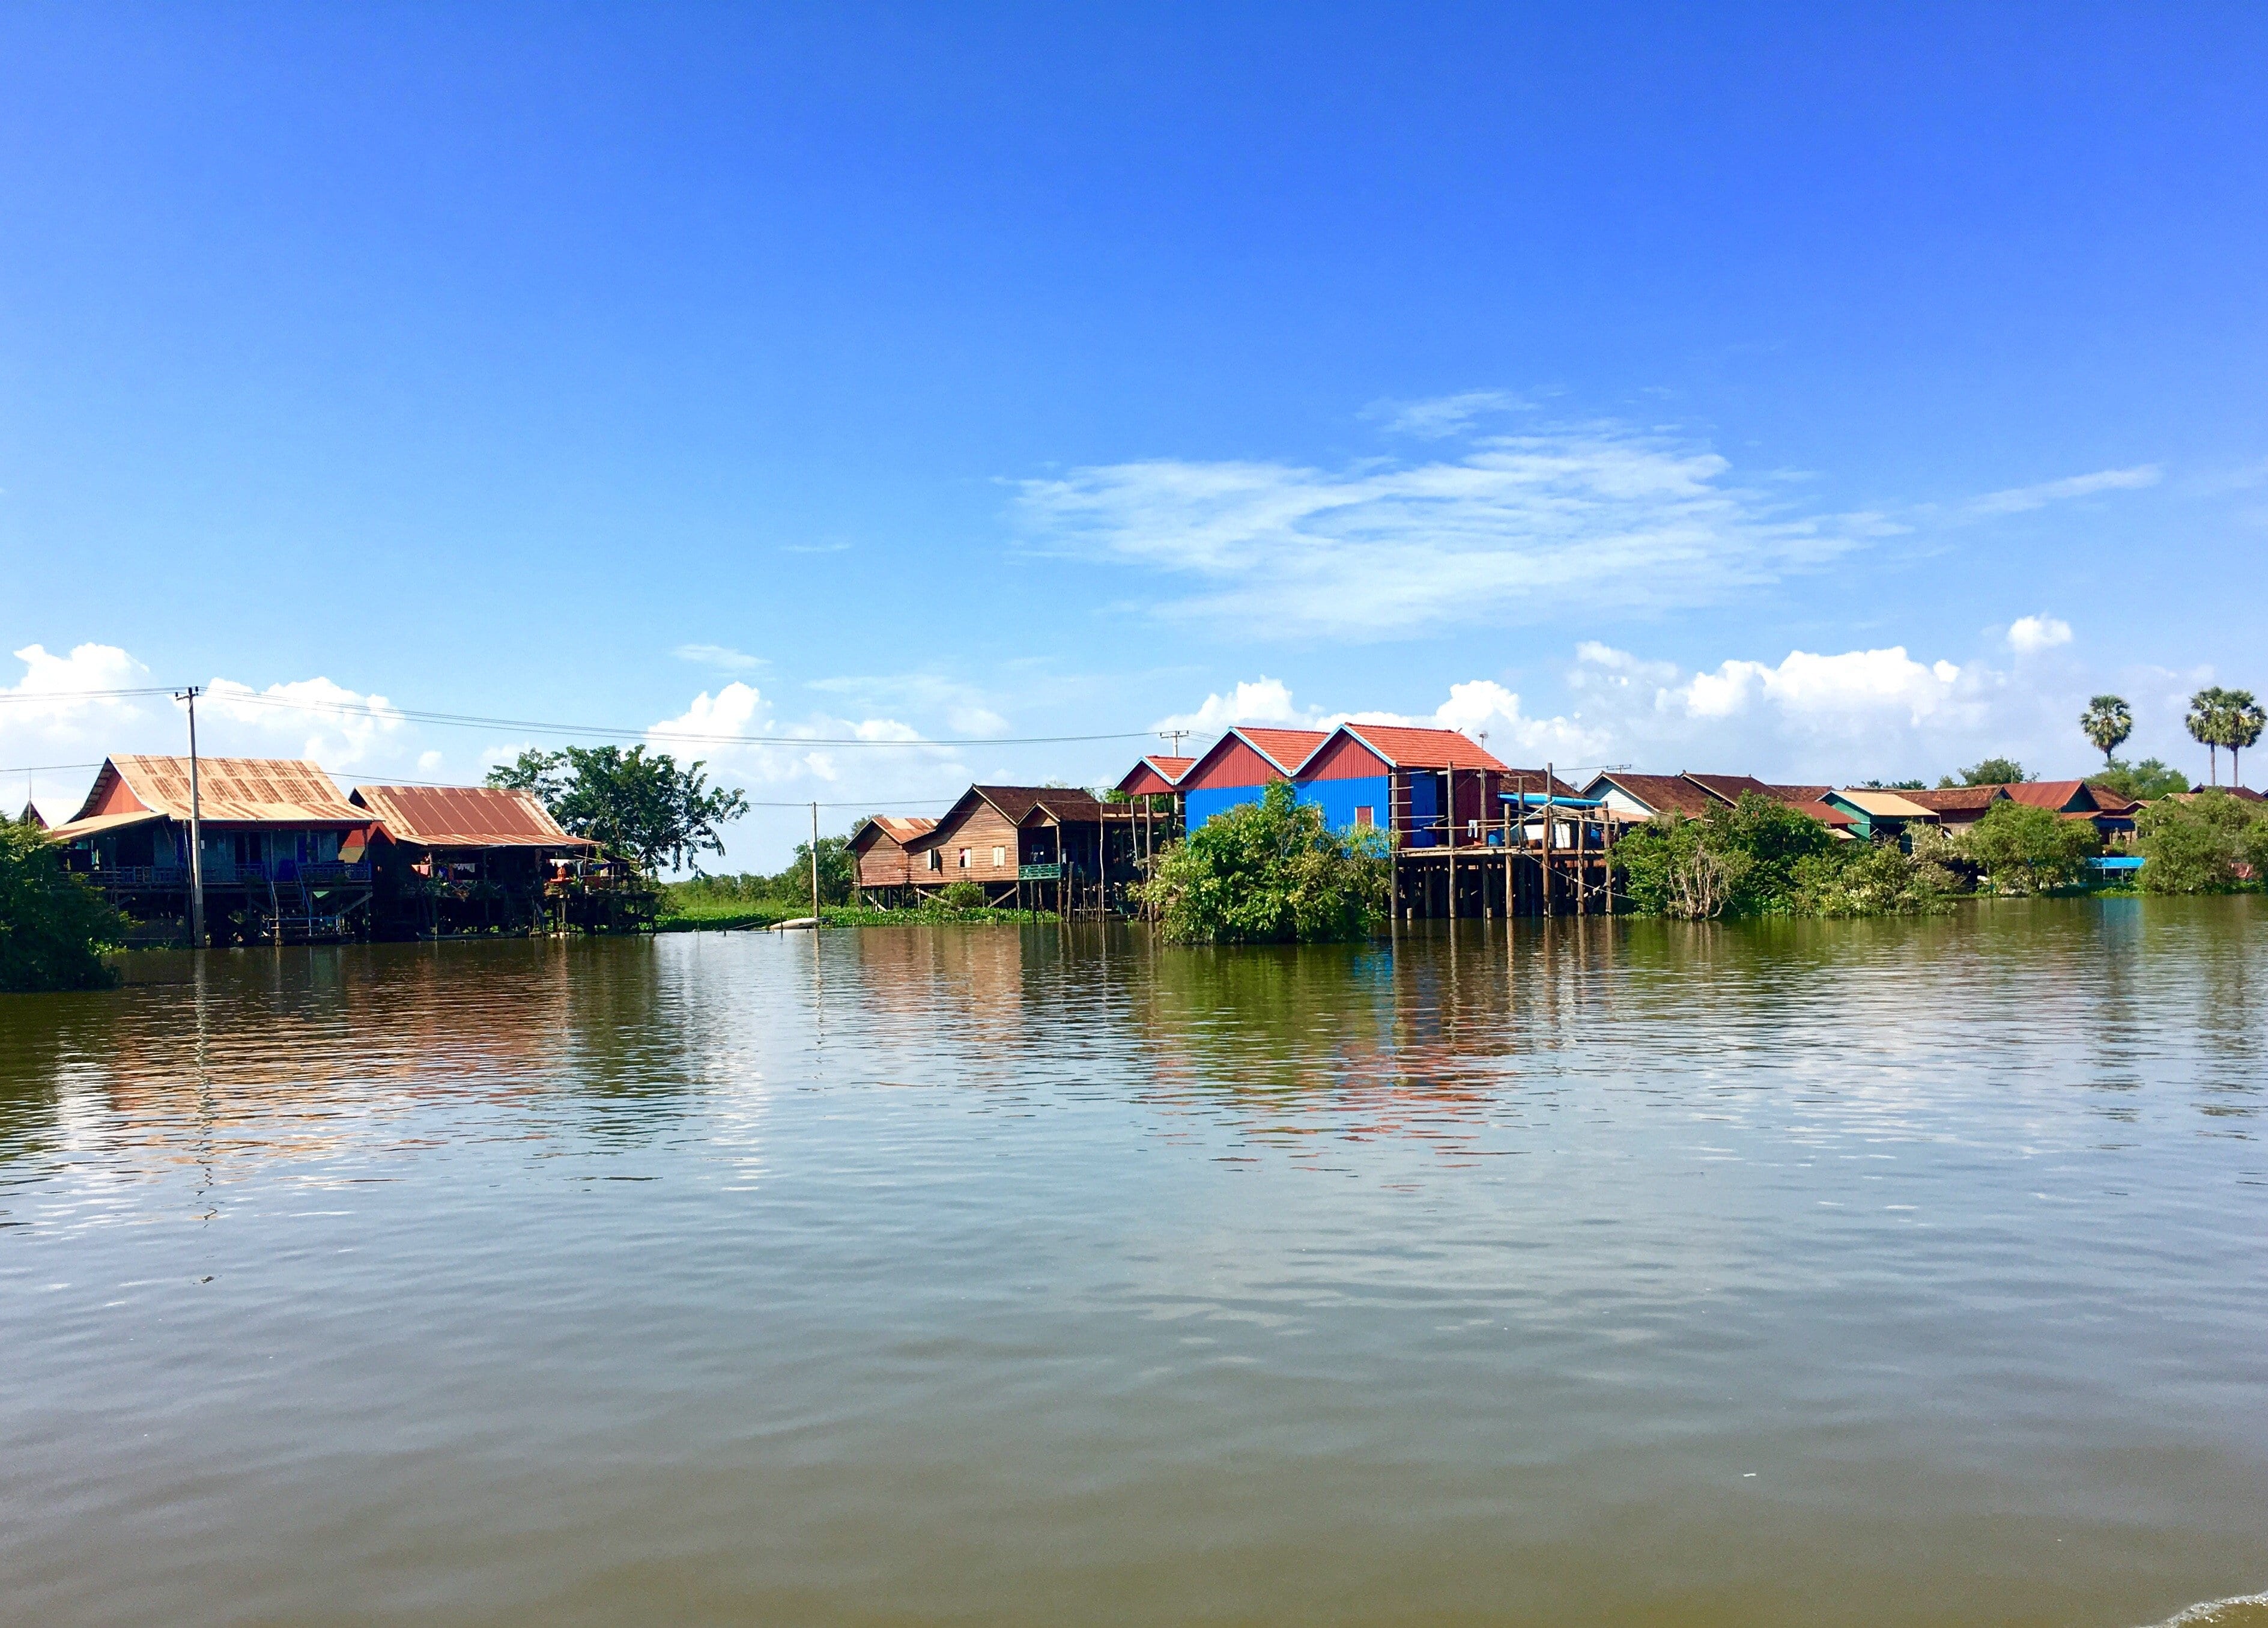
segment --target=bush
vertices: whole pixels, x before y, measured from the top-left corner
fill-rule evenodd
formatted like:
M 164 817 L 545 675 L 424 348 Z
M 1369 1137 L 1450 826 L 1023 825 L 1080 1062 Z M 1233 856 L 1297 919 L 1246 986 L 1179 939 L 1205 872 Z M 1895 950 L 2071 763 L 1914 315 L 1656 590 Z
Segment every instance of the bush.
M 2146 859 L 2139 882 L 2145 891 L 2161 894 L 2192 894 L 2228 891 L 2238 884 L 2242 866 L 2256 881 L 2268 874 L 2268 816 L 2257 806 L 2215 790 L 2185 799 L 2167 798 L 2146 807 L 2137 819 L 2137 846 Z
M 2085 875 L 2085 862 L 2101 851 L 2101 838 L 2090 821 L 2066 820 L 2049 809 L 2004 799 L 1992 804 L 1984 815 L 1957 840 L 1959 851 L 1982 869 L 1995 892 L 2029 894 L 2079 883 Z
M 1184 943 L 1334 942 L 1366 938 L 1382 924 L 1388 897 L 1390 853 L 1382 833 L 1366 829 L 1343 835 L 1328 830 L 1319 809 L 1299 801 L 1287 782 L 1270 785 L 1260 800 L 1217 814 L 1156 860 L 1153 878 L 1135 892 L 1158 910 L 1163 936 Z
M 55 991 L 107 987 L 117 978 L 99 957 L 122 942 L 122 923 L 97 894 L 65 871 L 56 850 L 35 827 L 0 819 L 0 991 Z
M 963 879 L 954 881 L 943 889 L 939 898 L 939 903 L 944 909 L 956 911 L 984 909 L 990 903 L 985 888 L 976 881 Z
M 1824 823 L 1771 798 L 1750 792 L 1730 808 L 1716 808 L 1699 820 L 1668 815 L 1628 833 L 1615 845 L 1612 860 L 1624 894 L 1637 913 L 1668 915 L 1689 919 L 1774 914 L 1856 915 L 1909 912 L 1935 909 L 1952 880 L 1940 867 L 1909 857 L 1891 843 L 1872 845 L 1840 841 Z

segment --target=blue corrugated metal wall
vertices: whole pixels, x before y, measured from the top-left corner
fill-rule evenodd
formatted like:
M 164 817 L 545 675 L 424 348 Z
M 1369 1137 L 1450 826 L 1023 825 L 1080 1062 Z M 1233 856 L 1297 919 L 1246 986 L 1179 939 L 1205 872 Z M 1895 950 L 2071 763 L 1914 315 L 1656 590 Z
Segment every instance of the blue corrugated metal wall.
M 1387 775 L 1351 779 L 1335 779 L 1295 783 L 1295 793 L 1301 801 L 1321 807 L 1327 826 L 1335 829 L 1352 829 L 1356 824 L 1355 809 L 1362 806 L 1372 809 L 1372 822 L 1382 830 L 1388 823 L 1389 785 Z M 1185 802 L 1187 821 L 1193 830 L 1215 814 L 1241 804 L 1259 801 L 1265 787 L 1215 787 L 1188 792 Z M 1432 809 L 1432 781 L 1420 777 L 1419 789 L 1429 813 Z

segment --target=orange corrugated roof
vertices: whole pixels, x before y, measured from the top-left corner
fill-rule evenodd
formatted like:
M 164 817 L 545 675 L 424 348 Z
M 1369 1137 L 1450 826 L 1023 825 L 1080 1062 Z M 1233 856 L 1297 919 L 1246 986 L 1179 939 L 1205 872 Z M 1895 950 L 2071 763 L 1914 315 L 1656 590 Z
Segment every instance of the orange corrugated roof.
M 200 756 L 197 762 L 199 812 L 205 821 L 245 823 L 367 824 L 371 815 L 350 804 L 320 766 L 304 761 Z M 109 757 L 82 814 L 91 812 L 108 777 L 114 776 L 144 807 L 184 822 L 191 817 L 190 760 L 185 756 L 127 755 Z
M 1456 731 L 1430 727 L 1351 722 L 1342 726 L 1395 768 L 1449 769 L 1503 771 L 1506 766 L 1471 739 Z
M 594 842 L 566 834 L 532 792 L 524 790 L 488 787 L 384 786 L 357 786 L 351 799 L 379 818 L 394 841 L 433 848 L 596 847 Z
M 1296 771 L 1329 737 L 1327 732 L 1283 728 L 1257 728 L 1239 726 L 1232 732 L 1289 775 Z

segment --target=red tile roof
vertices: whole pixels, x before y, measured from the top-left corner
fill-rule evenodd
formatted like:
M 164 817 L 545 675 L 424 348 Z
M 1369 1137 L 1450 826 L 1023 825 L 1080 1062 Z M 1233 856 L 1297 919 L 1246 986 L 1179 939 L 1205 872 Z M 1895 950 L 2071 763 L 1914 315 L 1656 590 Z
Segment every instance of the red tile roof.
M 566 834 L 532 792 L 523 790 L 485 787 L 389 786 L 357 786 L 350 799 L 378 817 L 394 841 L 431 848 L 596 848 L 596 843 Z
M 1341 726 L 1395 768 L 1428 770 L 1451 769 L 1501 771 L 1506 767 L 1480 745 L 1458 731 L 1440 728 L 1351 722 Z

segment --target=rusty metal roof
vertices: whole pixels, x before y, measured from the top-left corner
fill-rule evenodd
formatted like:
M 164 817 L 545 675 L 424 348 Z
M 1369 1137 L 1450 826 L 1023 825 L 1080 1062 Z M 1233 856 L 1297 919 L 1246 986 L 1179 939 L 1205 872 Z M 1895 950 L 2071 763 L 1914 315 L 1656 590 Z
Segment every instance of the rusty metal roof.
M 357 786 L 351 799 L 377 817 L 394 841 L 431 848 L 594 848 L 594 842 L 566 834 L 534 796 L 526 790 L 490 787 Z
M 74 820 L 42 832 L 49 841 L 66 843 L 101 833 L 162 820 L 167 816 L 157 812 L 144 809 L 89 816 Z
M 1721 807 L 1723 802 L 1686 775 L 1653 775 L 1616 770 L 1594 776 L 1586 793 L 1597 796 L 1596 789 L 1602 783 L 1612 785 L 1653 814 L 1675 814 L 1690 817 L 1705 816 L 1712 807 Z
M 320 767 L 301 760 L 213 757 L 197 759 L 199 812 L 206 822 L 306 825 L 355 825 L 369 823 L 370 815 L 349 803 Z M 191 817 L 190 760 L 185 756 L 124 755 L 108 757 L 80 812 L 81 818 L 94 812 L 109 789 L 120 783 L 142 807 L 184 822 Z
M 934 830 L 939 821 L 931 817 L 877 815 L 867 818 L 853 834 L 850 844 L 853 851 L 864 852 L 876 838 L 886 836 L 902 848 Z

